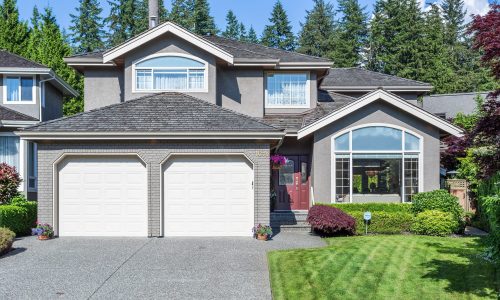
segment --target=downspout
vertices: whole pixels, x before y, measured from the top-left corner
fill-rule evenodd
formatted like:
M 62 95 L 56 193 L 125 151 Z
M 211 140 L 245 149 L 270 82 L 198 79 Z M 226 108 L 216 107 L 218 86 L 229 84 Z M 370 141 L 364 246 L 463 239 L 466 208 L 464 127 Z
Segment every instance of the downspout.
M 40 80 L 39 83 L 40 96 L 39 115 L 39 121 L 42 122 L 42 102 L 45 102 L 45 82 L 50 81 L 55 79 L 55 75 L 51 73 L 49 74 L 51 77 L 44 80 Z M 42 91 L 42 82 L 43 84 L 43 94 Z

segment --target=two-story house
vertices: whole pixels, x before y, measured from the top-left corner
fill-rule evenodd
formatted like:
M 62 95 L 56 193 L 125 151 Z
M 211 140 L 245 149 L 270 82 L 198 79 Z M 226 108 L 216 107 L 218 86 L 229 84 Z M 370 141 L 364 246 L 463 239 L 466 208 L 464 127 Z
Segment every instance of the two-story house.
M 53 224 L 59 236 L 251 236 L 253 224 L 271 222 L 272 211 L 295 213 L 306 212 L 313 203 L 350 202 L 410 202 L 413 194 L 439 188 L 439 139 L 444 134 L 461 135 L 460 129 L 415 105 L 418 96 L 432 89 L 428 84 L 358 69 L 334 69 L 330 60 L 212 36 L 199 36 L 167 21 L 109 50 L 68 57 L 66 62 L 85 76 L 85 113 L 33 126 L 20 132 L 24 140 L 38 142 L 39 170 L 39 220 Z M 278 170 L 271 169 L 269 156 L 274 153 L 284 154 L 289 160 Z
M 31 199 L 36 199 L 37 185 L 37 165 L 36 144 L 32 142 L 22 141 L 14 132 L 19 129 L 63 116 L 63 96 L 68 95 L 77 95 L 75 90 L 53 72 L 50 68 L 0 49 L 0 162 L 16 167 L 22 179 L 20 191 Z

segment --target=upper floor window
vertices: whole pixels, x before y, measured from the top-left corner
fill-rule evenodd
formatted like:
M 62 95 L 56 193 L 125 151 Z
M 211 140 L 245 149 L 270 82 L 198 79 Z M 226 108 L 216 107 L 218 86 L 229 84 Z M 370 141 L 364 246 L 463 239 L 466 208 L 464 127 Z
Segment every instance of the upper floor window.
M 265 103 L 267 108 L 308 108 L 310 102 L 309 73 L 305 72 L 271 72 L 266 74 L 266 96 Z
M 134 65 L 135 73 L 135 91 L 202 91 L 206 89 L 206 82 L 207 64 L 194 58 L 176 55 L 169 55 L 167 56 L 157 56 L 141 60 Z
M 4 103 L 35 103 L 35 80 L 34 76 L 17 76 L 5 75 L 4 78 Z

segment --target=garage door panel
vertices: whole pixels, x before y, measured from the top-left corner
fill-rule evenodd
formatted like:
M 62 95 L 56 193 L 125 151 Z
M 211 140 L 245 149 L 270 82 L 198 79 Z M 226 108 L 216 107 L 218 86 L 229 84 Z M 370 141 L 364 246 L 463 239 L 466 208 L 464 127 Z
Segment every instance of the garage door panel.
M 253 192 L 251 184 L 253 180 L 253 171 L 250 165 L 243 157 L 235 156 L 220 157 L 214 156 L 195 156 L 191 157 L 180 157 L 173 159 L 166 164 L 164 171 L 164 234 L 168 236 L 248 236 L 252 234 L 254 204 L 253 199 Z M 178 180 L 186 177 L 187 181 Z
M 59 170 L 59 235 L 64 236 L 147 236 L 147 175 L 145 166 L 134 157 L 104 157 L 70 157 L 61 166 Z

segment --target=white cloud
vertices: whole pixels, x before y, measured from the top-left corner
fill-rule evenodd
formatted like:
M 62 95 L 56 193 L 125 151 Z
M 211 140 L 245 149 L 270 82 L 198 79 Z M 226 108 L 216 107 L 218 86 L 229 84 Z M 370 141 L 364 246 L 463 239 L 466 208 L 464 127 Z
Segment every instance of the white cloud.
M 464 0 L 465 7 L 467 11 L 467 14 L 466 21 L 470 21 L 470 16 L 471 14 L 478 15 L 476 14 L 482 15 L 486 14 L 489 10 L 489 5 L 488 0 Z

